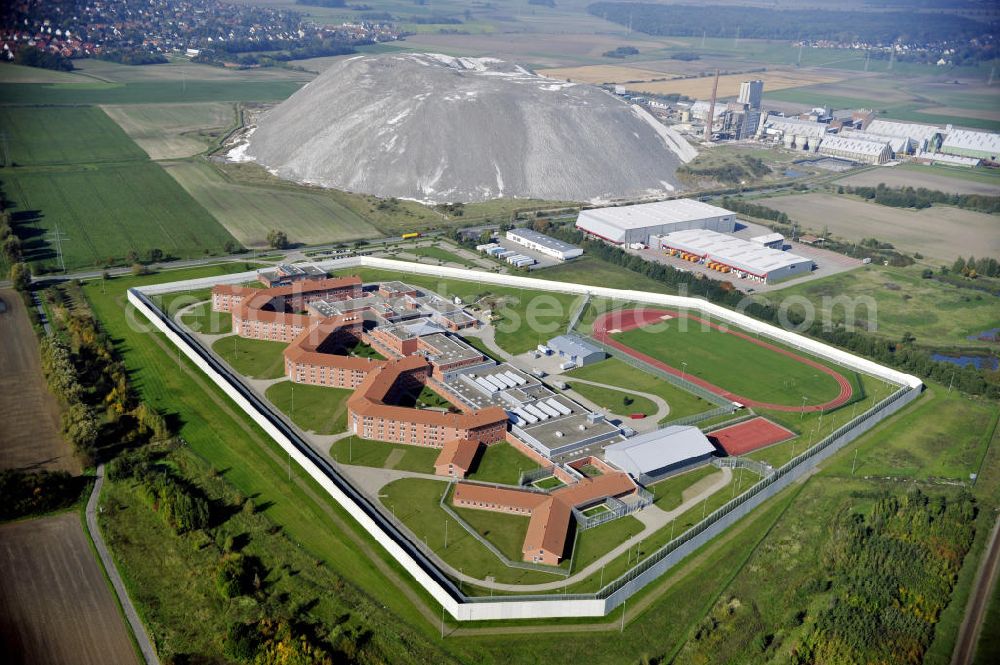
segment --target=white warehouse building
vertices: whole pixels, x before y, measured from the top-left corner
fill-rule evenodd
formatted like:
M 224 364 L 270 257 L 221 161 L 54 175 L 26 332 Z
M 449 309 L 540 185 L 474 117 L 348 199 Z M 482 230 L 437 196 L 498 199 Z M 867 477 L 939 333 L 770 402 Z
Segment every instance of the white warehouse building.
M 710 268 L 726 273 L 733 273 L 739 278 L 768 283 L 772 283 L 811 272 L 814 265 L 812 260 L 791 253 L 768 248 L 758 243 L 707 230 L 687 230 L 656 237 L 650 241 L 652 246 L 693 261 L 707 264 Z
M 677 199 L 660 202 L 582 210 L 575 225 L 579 230 L 616 244 L 644 243 L 649 244 L 651 235 L 661 235 L 681 230 L 700 229 L 729 233 L 735 231 L 736 213 L 728 210 L 692 199 Z
M 649 482 L 683 470 L 708 460 L 714 455 L 715 449 L 704 433 L 694 426 L 667 426 L 667 427 L 631 438 L 625 441 L 607 446 L 604 450 L 605 460 L 621 469 L 642 482 Z
M 563 261 L 578 257 L 583 254 L 583 249 L 533 230 L 524 228 L 509 230 L 506 234 L 506 239 L 528 248 Z

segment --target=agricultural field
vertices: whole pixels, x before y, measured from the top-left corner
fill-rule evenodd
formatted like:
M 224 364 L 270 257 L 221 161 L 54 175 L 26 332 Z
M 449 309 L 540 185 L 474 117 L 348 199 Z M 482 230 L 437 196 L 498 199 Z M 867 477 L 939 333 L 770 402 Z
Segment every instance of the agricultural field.
M 61 470 L 78 475 L 81 470 L 68 445 L 61 437 L 60 408 L 57 400 L 49 391 L 42 373 L 37 338 L 20 294 L 10 289 L 0 289 L 0 399 L 0 443 L 0 469 L 13 469 L 17 468 Z
M 145 159 L 144 153 L 101 109 L 92 107 L 72 108 L 28 108 L 0 106 L 0 126 L 6 132 L 4 165 L 14 164 L 23 167 L 131 161 Z
M 0 83 L 0 105 L 92 105 L 194 103 L 228 101 L 278 102 L 287 98 L 302 86 L 302 82 L 286 80 L 250 81 L 228 80 L 220 81 L 198 80 L 173 80 L 153 81 L 145 79 L 137 82 L 121 83 L 106 83 L 102 82 L 41 84 L 37 83 Z
M 685 373 L 689 377 L 701 379 L 747 399 L 792 407 L 821 404 L 837 399 L 841 388 L 833 376 L 794 358 L 731 333 L 712 328 L 705 329 L 696 322 L 674 318 L 657 324 L 655 329 L 636 328 L 612 335 L 615 341 Z
M 64 235 L 62 245 L 63 259 L 68 270 L 122 263 L 129 252 L 134 250 L 142 256 L 154 247 L 175 258 L 196 258 L 211 253 L 222 253 L 225 244 L 234 240 L 214 219 L 156 164 L 148 161 L 135 161 L 94 168 L 86 164 L 63 169 L 25 169 L 7 175 L 4 182 L 6 195 L 14 202 L 13 210 L 24 244 L 26 258 L 39 267 L 51 271 L 59 268 L 52 234 L 56 228 Z
M 715 80 L 714 75 L 696 78 L 677 78 L 665 81 L 657 80 L 668 76 L 662 73 L 649 71 L 644 81 L 629 83 L 626 87 L 630 90 L 664 95 L 671 94 L 678 94 L 697 99 L 706 99 L 711 96 Z M 833 70 L 807 69 L 783 69 L 777 68 L 762 72 L 754 72 L 753 77 L 764 79 L 766 91 L 775 91 L 843 80 L 850 75 L 845 72 L 837 72 Z M 720 75 L 718 86 L 718 98 L 734 97 L 738 94 L 740 82 L 747 79 L 747 74 Z M 578 68 L 543 70 L 539 73 L 555 78 L 585 81 L 593 77 L 588 66 Z M 620 80 L 606 79 L 602 82 L 636 81 L 635 77 Z M 638 72 L 628 70 L 630 75 Z
M 195 104 L 127 105 L 109 105 L 102 107 L 105 113 L 121 127 L 136 144 L 146 152 L 151 159 L 156 160 L 184 158 L 199 154 L 210 148 L 235 121 L 235 110 L 233 104 L 224 102 L 208 102 Z
M 674 78 L 671 74 L 664 72 L 633 66 L 610 65 L 591 65 L 575 67 L 543 69 L 536 72 L 541 75 L 560 80 L 568 80 L 599 85 L 606 83 L 646 82 L 656 79 Z
M 1000 255 L 1000 234 L 996 234 L 997 216 L 945 206 L 933 206 L 919 211 L 885 206 L 865 202 L 860 199 L 823 193 L 811 193 L 754 200 L 760 204 L 787 213 L 792 220 L 817 233 L 826 229 L 835 236 L 853 239 L 872 237 L 892 243 L 897 249 L 906 252 L 918 252 L 950 264 L 957 256 L 982 255 Z
M 74 83 L 87 82 L 86 78 L 72 72 L 65 72 L 35 67 L 23 66 L 3 62 L 0 66 L 0 82 L 9 83 Z
M 896 188 L 903 187 L 923 188 L 957 194 L 975 194 L 989 196 L 1000 196 L 1000 176 L 984 169 L 933 169 L 918 165 L 905 165 L 898 167 L 876 167 L 835 181 L 835 185 L 874 187 L 881 184 Z M 984 176 L 980 180 L 969 176 Z
M 5 582 L 0 587 L 0 651 L 10 665 L 39 665 L 73 663 L 100 665 L 107 663 L 138 664 L 139 660 L 115 598 L 93 553 L 77 512 L 71 511 L 52 516 L 8 524 L 0 526 L 0 578 Z
M 812 282 L 790 286 L 768 294 L 767 299 L 777 303 L 786 297 L 801 296 L 809 300 L 815 308 L 818 320 L 841 323 L 872 331 L 890 339 L 901 339 L 906 332 L 916 336 L 916 344 L 935 347 L 971 347 L 984 345 L 974 338 L 983 332 L 1000 326 L 1000 298 L 984 291 L 962 288 L 932 279 L 922 279 L 920 267 L 898 268 L 872 265 Z M 859 299 L 873 299 L 875 307 L 870 311 Z
M 300 187 L 282 182 L 246 184 L 228 177 L 228 172 L 216 170 L 216 165 L 201 161 L 162 162 L 163 169 L 195 201 L 216 218 L 223 227 L 245 246 L 266 246 L 266 235 L 271 229 L 278 228 L 285 231 L 291 243 L 315 244 L 329 242 L 340 242 L 380 236 L 380 232 L 361 215 L 339 202 L 335 196 L 322 190 Z

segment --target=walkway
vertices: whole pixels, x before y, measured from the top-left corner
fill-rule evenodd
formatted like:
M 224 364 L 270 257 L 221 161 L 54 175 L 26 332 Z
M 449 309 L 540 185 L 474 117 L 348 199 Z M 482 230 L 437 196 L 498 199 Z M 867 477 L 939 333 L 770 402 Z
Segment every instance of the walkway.
M 979 641 L 986 613 L 1000 570 L 1000 518 L 997 518 L 990 534 L 990 538 L 976 574 L 972 587 L 973 591 L 969 598 L 951 661 L 952 665 L 969 665 L 973 661 Z
M 96 475 L 96 481 L 86 507 L 86 525 L 103 566 L 111 582 L 120 604 L 144 659 L 147 665 L 159 665 L 158 656 L 150 638 L 136 610 L 129 597 L 123 581 L 107 548 L 99 529 L 97 522 L 97 511 L 100 494 L 103 485 L 105 467 L 103 463 L 97 466 Z

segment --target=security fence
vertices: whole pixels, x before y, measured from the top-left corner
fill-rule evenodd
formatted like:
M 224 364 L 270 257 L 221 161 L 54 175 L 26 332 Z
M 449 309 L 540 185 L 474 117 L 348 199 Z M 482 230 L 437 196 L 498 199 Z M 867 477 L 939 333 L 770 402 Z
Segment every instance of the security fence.
M 639 488 L 636 501 L 625 502 L 610 496 L 603 504 L 608 510 L 592 515 L 586 515 L 585 511 L 575 508 L 571 509 L 576 522 L 577 531 L 583 531 L 631 514 L 640 510 L 653 503 L 655 496 L 645 489 Z

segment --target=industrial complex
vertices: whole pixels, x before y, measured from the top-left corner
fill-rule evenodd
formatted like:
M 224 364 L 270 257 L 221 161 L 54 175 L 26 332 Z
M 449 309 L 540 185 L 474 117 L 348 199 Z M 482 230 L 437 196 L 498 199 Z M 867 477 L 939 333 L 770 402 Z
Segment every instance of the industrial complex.
M 651 236 L 649 242 L 650 246 L 687 260 L 702 263 L 714 270 L 724 273 L 731 273 L 740 278 L 767 283 L 772 283 L 809 273 L 814 267 L 813 260 L 766 246 L 784 241 L 778 233 L 778 240 L 766 235 L 760 241 L 746 240 L 709 230 L 693 229 Z
M 635 243 L 648 244 L 651 235 L 660 235 L 680 230 L 699 229 L 730 233 L 735 230 L 736 214 L 728 210 L 692 199 L 675 199 L 660 202 L 581 210 L 576 223 L 576 228 L 598 238 L 620 245 Z

